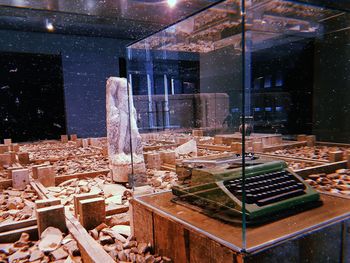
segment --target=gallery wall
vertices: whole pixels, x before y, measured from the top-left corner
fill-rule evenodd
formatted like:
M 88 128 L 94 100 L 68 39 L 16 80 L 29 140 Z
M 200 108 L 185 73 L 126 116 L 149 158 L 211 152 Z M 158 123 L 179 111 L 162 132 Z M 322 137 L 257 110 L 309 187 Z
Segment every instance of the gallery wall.
M 125 57 L 125 45 L 130 41 L 108 38 L 101 38 L 67 35 L 63 35 L 51 33 L 41 33 L 1 30 L 0 33 L 0 52 L 16 52 L 50 54 L 62 55 L 62 68 L 64 83 L 65 103 L 67 134 L 76 134 L 81 137 L 106 136 L 105 111 L 105 85 L 106 81 L 109 76 L 119 76 L 119 67 L 118 63 L 119 57 Z

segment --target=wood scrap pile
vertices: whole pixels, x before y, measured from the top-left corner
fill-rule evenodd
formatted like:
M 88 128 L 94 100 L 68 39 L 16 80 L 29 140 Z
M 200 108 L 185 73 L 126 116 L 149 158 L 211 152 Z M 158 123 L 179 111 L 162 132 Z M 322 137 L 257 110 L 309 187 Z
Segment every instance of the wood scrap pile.
M 125 193 L 126 189 L 124 186 L 117 184 L 112 184 L 112 180 L 109 176 L 101 175 L 97 177 L 79 180 L 75 178 L 64 182 L 57 186 L 53 187 L 47 187 L 49 197 L 57 198 L 61 199 L 62 204 L 69 207 L 71 211 L 73 211 L 74 199 L 74 195 L 86 193 L 96 194 L 105 198 L 105 201 L 107 208 L 112 209 L 117 206 L 128 206 L 129 204 L 127 197 Z
M 26 185 L 28 186 L 22 191 L 16 190 L 11 188 L 11 187 L 5 190 L 0 193 L 0 225 L 6 224 L 10 223 L 14 221 L 18 221 L 28 219 L 35 217 L 35 211 L 34 213 L 35 203 L 34 203 L 38 198 L 36 192 L 32 189 L 30 185 Z
M 340 194 L 350 196 L 350 169 L 339 169 L 334 172 L 329 174 L 323 173 L 313 174 L 309 175 L 307 180 L 305 181 L 307 182 L 312 186 L 318 190 L 323 191 L 325 191 L 336 194 Z
M 53 150 L 55 149 L 50 149 L 42 151 L 30 152 L 29 155 L 31 160 L 55 159 L 60 159 L 69 158 L 86 155 L 99 154 L 100 152 L 101 151 L 92 147 L 85 147 L 83 148 L 73 148 L 61 149 Z
M 302 146 L 304 147 L 298 147 L 294 148 L 284 149 L 273 151 L 268 153 L 284 156 L 296 158 L 304 158 L 318 160 L 329 160 L 329 153 L 332 152 L 339 151 L 343 151 L 347 149 L 348 148 L 340 147 L 318 146 L 312 147 L 306 146 Z
M 59 142 L 53 143 L 55 142 L 42 142 L 34 144 L 32 143 L 20 145 L 20 151 L 22 152 L 26 152 L 41 151 L 54 149 L 61 148 L 71 148 L 76 146 L 76 143 L 72 141 L 67 142 L 69 143 L 63 143 Z
M 55 171 L 57 175 L 69 175 L 79 173 L 83 173 L 96 171 L 107 170 L 109 169 L 109 162 L 108 157 L 106 157 L 102 155 L 95 155 L 97 156 L 82 157 L 84 158 L 66 160 L 62 160 L 58 161 L 53 164 Z
M 110 227 L 105 224 L 101 224 L 94 229 L 89 232 L 92 237 L 100 244 L 101 244 L 106 252 L 117 262 L 128 262 L 161 263 L 172 262 L 170 258 L 153 254 L 153 249 L 150 244 L 145 243 L 136 241 L 131 234 L 130 226 L 122 225 L 118 225 Z
M 44 262 L 77 263 L 83 262 L 80 256 L 80 252 L 76 242 L 70 235 L 65 236 L 58 228 L 48 227 L 42 234 L 40 240 L 36 241 L 30 240 L 30 236 L 26 233 L 22 233 L 20 239 L 14 243 L 10 243 L 0 244 L 0 262 L 37 262 L 35 263 Z

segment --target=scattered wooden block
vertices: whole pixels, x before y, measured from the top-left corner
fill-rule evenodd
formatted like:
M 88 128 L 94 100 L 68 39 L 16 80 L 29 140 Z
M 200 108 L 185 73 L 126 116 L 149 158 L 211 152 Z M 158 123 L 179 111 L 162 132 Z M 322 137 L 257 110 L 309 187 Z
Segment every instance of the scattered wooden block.
M 99 146 L 99 139 L 97 138 L 89 138 L 89 144 L 92 146 Z
M 311 147 L 315 146 L 316 138 L 316 136 L 314 135 L 308 135 L 310 136 L 306 136 L 307 146 Z
M 222 144 L 223 142 L 223 138 L 221 137 L 214 136 L 214 144 Z
M 55 172 L 53 166 L 44 166 L 40 167 L 37 167 L 37 178 L 40 183 L 46 187 L 55 186 Z
M 148 169 L 160 169 L 161 163 L 160 155 L 159 153 L 155 153 L 151 152 L 153 153 L 145 153 L 144 155 L 145 163 Z
M 76 147 L 82 147 L 83 146 L 82 139 L 78 139 L 74 142 L 76 143 Z
M 11 155 L 8 153 L 4 153 L 0 154 L 0 166 L 10 166 L 12 163 L 11 159 Z
M 77 135 L 75 134 L 71 134 L 70 137 L 71 141 L 77 141 Z
M 84 200 L 88 199 L 97 198 L 98 196 L 98 194 L 88 193 L 84 194 L 80 194 L 74 195 L 74 213 L 77 218 L 79 214 L 79 202 L 80 200 Z
M 103 198 L 95 198 L 91 199 L 81 200 L 79 202 L 79 220 L 83 227 L 84 227 L 88 230 L 90 230 L 94 228 L 104 222 L 105 222 L 106 219 L 105 202 Z
M 67 143 L 68 141 L 68 135 L 61 135 L 61 142 L 63 143 Z
M 27 169 L 19 169 L 17 170 L 13 170 L 12 173 L 12 182 L 13 188 L 21 190 L 25 189 L 27 184 L 29 184 L 29 170 Z
M 329 152 L 329 161 L 331 162 L 335 162 L 342 161 L 343 159 L 343 152 L 341 151 L 332 151 L 334 152 Z
M 12 164 L 17 162 L 17 157 L 16 152 L 12 151 L 7 152 L 9 153 L 11 158 L 11 162 Z
M 108 156 L 108 147 L 104 146 L 103 148 L 102 146 L 102 155 L 104 156 Z
M 297 135 L 297 141 L 307 141 L 307 137 L 306 139 L 307 135 L 303 134 L 299 134 L 301 135 Z
M 161 160 L 162 163 L 173 164 L 175 164 L 176 160 L 176 156 L 175 151 L 162 151 L 164 152 L 160 152 L 160 156 Z
M 67 232 L 65 231 L 67 230 L 65 217 L 64 206 L 62 205 L 55 205 L 49 207 L 41 208 L 36 210 L 37 223 L 39 236 L 41 235 L 41 234 L 46 228 L 51 226 L 59 229 L 63 232 Z
M 263 152 L 263 143 L 261 142 L 254 142 L 252 143 L 253 151 L 254 152 Z
M 36 209 L 39 209 L 48 207 L 53 206 L 60 205 L 61 203 L 60 199 L 56 198 L 52 198 L 48 199 L 44 199 L 35 201 L 35 205 Z
M 82 139 L 82 147 L 84 147 L 84 148 L 89 146 L 89 140 L 87 139 Z
M 11 144 L 10 149 L 10 150 L 15 152 L 19 152 L 20 147 L 18 143 L 13 143 L 15 144 Z
M 38 179 L 38 174 L 37 172 L 39 167 L 42 167 L 46 165 L 40 164 L 38 165 L 33 165 L 32 168 L 32 178 L 34 179 Z
M 237 142 L 233 142 L 232 144 L 231 142 L 231 151 L 239 154 L 242 152 L 242 143 Z
M 0 144 L 0 154 L 2 154 L 7 152 L 11 149 L 9 149 L 10 147 L 8 145 Z
M 30 163 L 29 153 L 27 152 L 20 152 L 16 155 L 18 156 L 18 160 L 20 164 L 24 164 L 25 165 Z
M 11 145 L 12 143 L 12 139 L 4 139 L 4 144 L 7 145 Z
M 202 137 L 203 135 L 203 130 L 199 129 L 194 129 L 193 131 L 192 129 L 192 134 L 193 136 Z

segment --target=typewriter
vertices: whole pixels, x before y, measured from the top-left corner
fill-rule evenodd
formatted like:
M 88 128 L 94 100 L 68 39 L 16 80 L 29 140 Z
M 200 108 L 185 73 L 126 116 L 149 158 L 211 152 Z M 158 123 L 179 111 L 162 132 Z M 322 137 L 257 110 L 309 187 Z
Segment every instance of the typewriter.
M 319 194 L 300 177 L 289 169 L 284 161 L 261 160 L 256 158 L 247 158 L 245 172 L 245 208 L 247 224 L 259 224 L 292 214 L 313 207 L 322 205 Z M 198 161 L 191 164 L 186 163 L 176 169 L 180 178 L 186 178 L 182 181 L 182 185 L 174 186 L 172 191 L 175 196 L 174 201 L 183 205 L 190 204 L 191 207 L 200 207 L 201 212 L 228 222 L 237 223 L 241 221 L 242 217 L 243 187 L 241 158 L 233 157 L 229 161 L 212 163 Z

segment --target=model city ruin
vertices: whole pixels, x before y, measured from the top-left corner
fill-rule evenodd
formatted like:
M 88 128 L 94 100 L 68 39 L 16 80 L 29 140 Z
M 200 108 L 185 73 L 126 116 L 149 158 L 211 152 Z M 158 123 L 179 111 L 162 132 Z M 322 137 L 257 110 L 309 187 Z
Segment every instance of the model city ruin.
M 45 141 L 32 143 L 16 143 L 7 138 L 0 146 L 0 232 L 9 225 L 19 223 L 38 224 L 39 237 L 33 238 L 29 233 L 23 233 L 15 240 L 0 244 L 0 259 L 9 262 L 50 262 L 83 262 L 77 242 L 64 221 L 72 220 L 87 229 L 92 237 L 114 261 L 149 262 L 172 262 L 166 255 L 155 255 L 150 244 L 138 243 L 133 237 L 130 225 L 129 200 L 135 195 L 171 190 L 173 186 L 184 183 L 184 179 L 177 175 L 176 170 L 187 160 L 221 158 L 227 156 L 240 155 L 242 151 L 241 134 L 237 132 L 228 134 L 212 134 L 212 130 L 205 127 L 161 132 L 139 133 L 137 126 L 137 114 L 128 90 L 126 79 L 110 78 L 107 83 L 107 138 L 79 138 L 75 135 L 62 135 L 60 140 Z M 350 194 L 349 145 L 343 144 L 319 143 L 314 135 L 299 135 L 292 140 L 284 140 L 281 134 L 263 134 L 253 133 L 246 137 L 246 152 L 254 153 L 257 157 L 274 160 L 284 160 L 293 171 L 300 172 L 309 184 L 319 191 L 348 198 Z M 54 226 L 44 227 L 45 223 L 37 221 L 49 207 L 62 212 L 63 223 Z M 134 186 L 134 191 L 130 188 L 132 183 L 131 164 L 138 165 L 137 173 L 143 173 L 144 179 L 142 186 Z M 94 205 L 94 210 L 99 211 L 95 219 L 84 219 L 84 206 Z M 55 245 L 47 248 L 48 241 Z M 43 208 L 42 203 L 52 204 Z

